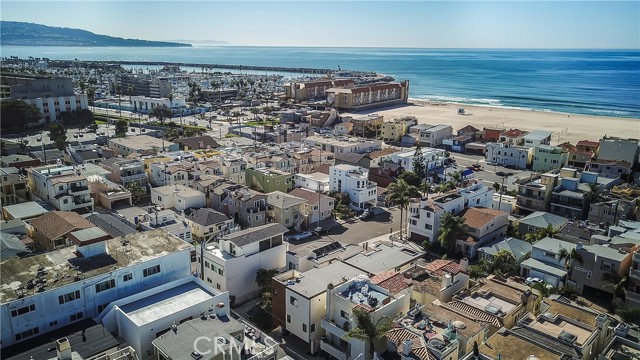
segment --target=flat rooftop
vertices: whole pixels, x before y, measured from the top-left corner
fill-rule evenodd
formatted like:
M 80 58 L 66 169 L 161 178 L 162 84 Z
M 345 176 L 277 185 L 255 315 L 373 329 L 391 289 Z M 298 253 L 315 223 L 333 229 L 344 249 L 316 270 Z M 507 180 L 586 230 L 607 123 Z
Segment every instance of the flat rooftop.
M 529 318 L 524 320 L 523 324 L 542 333 L 554 338 L 563 339 L 569 342 L 574 342 L 579 346 L 585 345 L 585 343 L 593 333 L 593 329 L 585 326 L 580 326 L 576 324 L 572 323 L 561 317 L 550 319 L 543 315 L 536 319 L 533 315 L 529 315 Z
M 517 305 L 496 296 L 490 293 L 485 296 L 482 294 L 477 292 L 465 297 L 460 300 L 461 301 L 476 308 L 494 315 L 501 316 L 504 314 L 507 314 L 517 306 Z
M 148 324 L 176 313 L 181 310 L 214 298 L 217 295 L 202 287 L 194 281 L 191 281 L 186 283 L 149 296 L 136 301 L 119 307 L 136 325 L 141 326 Z
M 172 142 L 158 138 L 146 135 L 139 135 L 135 136 L 131 136 L 120 138 L 115 138 L 109 139 L 109 143 L 114 143 L 123 146 L 134 149 L 143 149 L 158 148 L 169 147 L 175 144 Z
M 371 274 L 378 274 L 387 270 L 401 266 L 419 258 L 423 253 L 401 246 L 395 245 L 393 246 L 382 243 L 369 245 L 369 250 L 365 252 L 359 253 L 343 261 L 347 263 Z
M 2 269 L 2 275 L 0 279 L 0 301 L 4 303 L 19 298 L 33 295 L 38 292 L 38 287 L 28 285 L 29 281 L 41 274 L 40 278 L 46 280 L 45 291 L 51 290 L 74 282 L 76 278 L 87 279 L 110 272 L 117 268 L 129 266 L 180 251 L 190 249 L 191 245 L 168 233 L 158 230 L 136 233 L 106 241 L 109 254 L 103 254 L 88 258 L 78 257 L 75 252 L 77 246 L 71 246 L 54 251 L 23 258 L 13 257 L 1 263 Z M 127 245 L 123 246 L 123 239 L 127 241 Z M 126 254 L 123 249 L 127 250 Z
M 321 293 L 325 292 L 329 283 L 336 285 L 349 280 L 362 273 L 362 271 L 354 267 L 342 262 L 336 262 L 320 268 L 315 268 L 298 275 L 298 281 L 293 277 L 286 278 L 281 276 L 277 279 L 293 291 L 308 298 L 311 298 Z
M 485 341 L 480 344 L 479 349 L 480 353 L 493 359 L 500 357 L 504 359 L 528 359 L 529 355 L 533 355 L 540 360 L 557 360 L 561 357 L 560 354 L 549 351 L 543 347 L 514 335 L 509 332 L 504 333 L 506 334 L 496 333 Z
M 5 206 L 4 205 L 4 210 L 14 218 L 17 219 L 26 219 L 38 216 L 47 212 L 47 210 L 35 201 L 30 201 L 28 202 Z
M 337 294 L 340 296 L 357 305 L 364 305 L 376 310 L 383 305 L 383 301 L 387 299 L 389 295 L 375 288 L 370 281 L 368 277 L 362 276 L 363 277 L 358 277 L 347 283 L 342 285 L 343 289 Z

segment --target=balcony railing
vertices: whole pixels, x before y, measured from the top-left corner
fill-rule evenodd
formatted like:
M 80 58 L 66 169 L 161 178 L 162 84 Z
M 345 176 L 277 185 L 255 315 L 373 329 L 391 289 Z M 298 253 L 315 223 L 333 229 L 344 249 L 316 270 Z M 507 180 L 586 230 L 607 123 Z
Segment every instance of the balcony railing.
M 72 192 L 81 192 L 86 191 L 88 190 L 88 186 L 70 186 L 69 189 Z
M 339 360 L 346 360 L 347 358 L 346 349 L 340 349 L 329 343 L 325 340 L 320 341 L 320 348 L 332 356 Z
M 635 279 L 640 280 L 640 270 L 637 270 L 631 269 L 629 274 L 631 278 Z
M 347 331 L 342 326 L 338 326 L 335 322 L 327 320 L 326 317 L 323 317 L 321 323 L 322 328 L 324 328 L 327 332 L 335 335 L 341 338 L 343 338 L 345 335 Z M 348 320 L 342 320 L 343 324 Z
M 123 182 L 127 182 L 145 179 L 146 181 L 147 177 L 146 173 L 140 173 L 142 174 L 137 174 L 126 176 L 121 176 L 121 178 Z
M 628 302 L 632 302 L 636 304 L 630 304 L 633 306 L 640 306 L 640 294 L 635 292 L 627 291 L 626 294 L 626 299 Z
M 633 255 L 633 261 L 636 262 L 640 262 L 640 252 L 634 252 Z

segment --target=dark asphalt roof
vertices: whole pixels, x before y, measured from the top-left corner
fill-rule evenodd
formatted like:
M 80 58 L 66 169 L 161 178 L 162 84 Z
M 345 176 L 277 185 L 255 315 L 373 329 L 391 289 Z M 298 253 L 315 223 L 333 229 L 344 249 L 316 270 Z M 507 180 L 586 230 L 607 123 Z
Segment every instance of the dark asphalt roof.
M 208 226 L 217 224 L 221 223 L 230 219 L 227 215 L 209 208 L 202 208 L 198 209 L 195 209 L 185 216 L 187 219 L 193 221 L 198 224 L 204 226 Z
M 113 348 L 119 346 L 119 342 L 101 325 L 97 324 L 93 319 L 88 318 L 77 322 L 8 347 L 1 349 L 0 358 L 10 360 L 34 359 L 35 360 L 55 358 L 56 354 L 47 349 L 55 346 L 54 341 L 66 336 L 70 343 L 72 351 L 76 352 L 86 359 Z
M 87 220 L 96 226 L 112 236 L 117 237 L 127 235 L 136 232 L 135 228 L 131 227 L 120 220 L 116 217 L 110 214 L 94 214 L 87 217 Z
M 244 230 L 226 235 L 221 239 L 232 241 L 237 246 L 243 246 L 269 238 L 286 233 L 289 229 L 278 223 L 272 223 Z

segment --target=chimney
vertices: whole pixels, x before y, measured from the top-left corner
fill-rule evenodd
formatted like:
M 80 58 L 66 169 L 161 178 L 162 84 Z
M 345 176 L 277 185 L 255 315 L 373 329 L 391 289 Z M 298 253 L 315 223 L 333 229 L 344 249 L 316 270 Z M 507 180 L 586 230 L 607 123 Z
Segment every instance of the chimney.
M 410 354 L 412 349 L 412 341 L 409 339 L 405 339 L 402 343 L 402 354 L 407 357 L 411 355 Z
M 442 277 L 442 285 L 443 289 L 447 288 L 447 287 L 451 286 L 451 285 L 453 281 L 451 274 L 447 273 Z
M 216 315 L 218 318 L 227 316 L 227 311 L 224 303 L 220 302 L 215 307 L 215 311 Z
M 466 272 L 468 267 L 469 262 L 467 258 L 462 258 L 459 263 L 461 269 Z
M 330 282 L 327 286 L 326 295 L 326 312 L 327 320 L 332 320 L 333 316 L 332 315 L 332 291 L 334 287 L 335 286 L 331 283 Z
M 60 360 L 70 360 L 72 359 L 72 355 L 71 346 L 68 339 L 64 337 L 57 340 L 56 341 L 56 346 L 57 358 Z

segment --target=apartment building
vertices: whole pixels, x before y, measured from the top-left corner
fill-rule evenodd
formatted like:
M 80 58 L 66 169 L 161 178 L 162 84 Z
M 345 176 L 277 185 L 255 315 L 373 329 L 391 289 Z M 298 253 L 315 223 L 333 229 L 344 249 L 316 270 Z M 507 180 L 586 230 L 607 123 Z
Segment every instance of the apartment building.
M 530 258 L 525 260 L 520 264 L 521 272 L 521 276 L 526 277 L 536 277 L 556 288 L 561 288 L 566 284 L 568 271 L 565 266 L 566 259 L 560 259 L 560 254 L 563 249 L 570 253 L 578 246 L 575 244 L 560 240 L 547 237 L 533 244 Z
M 44 116 L 38 124 L 39 125 L 62 121 L 71 111 L 88 109 L 88 99 L 86 94 L 75 94 L 72 79 L 65 77 L 59 77 L 40 75 L 30 75 L 24 74 L 2 73 L 2 86 L 9 90 L 5 96 L 15 100 L 20 100 L 36 106 Z
M 467 238 L 456 240 L 456 251 L 463 252 L 467 257 L 474 258 L 477 256 L 477 250 L 481 247 L 490 242 L 502 239 L 506 236 L 508 223 L 508 213 L 488 208 L 466 208 L 460 213 L 464 219 L 467 227 L 466 232 Z
M 470 186 L 457 190 L 458 194 L 464 198 L 464 207 L 491 208 L 493 202 L 494 192 L 493 188 L 486 185 L 479 178 L 476 183 Z
M 209 188 L 210 206 L 214 209 L 227 215 L 243 228 L 249 228 L 263 225 L 267 223 L 267 195 L 250 189 L 247 186 L 229 183 L 212 184 Z
M 114 78 L 114 89 L 120 87 L 122 94 L 138 97 L 167 98 L 172 92 L 172 87 L 170 82 L 165 78 L 155 78 L 147 75 L 133 74 L 128 74 L 117 74 Z M 138 109 L 143 109 L 143 107 L 138 107 Z
M 262 168 L 258 169 L 246 169 L 245 175 L 246 177 L 246 183 L 248 187 L 266 193 L 275 191 L 288 192 L 293 189 L 293 175 L 273 168 Z
M 87 176 L 82 175 L 81 169 L 74 166 L 58 165 L 50 165 L 42 167 L 28 169 L 28 182 L 31 193 L 48 202 L 56 209 L 62 211 L 68 211 L 86 209 L 93 211 L 94 201 L 91 197 Z
M 529 158 L 530 148 L 527 147 L 517 146 L 501 143 L 490 142 L 486 144 L 486 151 L 485 158 L 488 163 L 500 165 L 514 167 L 518 169 L 526 169 L 529 162 Z
M 550 206 L 553 189 L 556 187 L 560 178 L 559 174 L 545 173 L 538 177 L 527 180 L 521 181 L 518 184 L 517 203 L 518 214 L 525 215 L 538 211 L 546 212 L 550 210 Z
M 428 199 L 415 199 L 410 202 L 408 213 L 408 227 L 409 235 L 413 240 L 417 241 L 421 240 L 425 241 L 436 242 L 439 235 L 440 217 L 446 212 L 458 213 L 464 209 L 464 197 L 456 193 L 450 193 Z
M 185 222 L 190 226 L 192 234 L 195 240 L 207 242 L 218 237 L 229 233 L 236 230 L 237 226 L 231 218 L 220 212 L 207 208 L 200 208 L 198 209 L 192 209 L 184 218 Z
M 536 145 L 531 150 L 531 158 L 532 170 L 536 172 L 546 172 L 566 166 L 569 156 L 568 152 L 561 147 L 557 146 L 543 145 Z
M 350 87 L 332 88 L 325 90 L 327 104 L 334 108 L 349 111 L 357 111 L 382 106 L 387 106 L 407 103 L 409 91 L 409 80 L 400 82 L 388 83 L 379 83 L 356 85 Z
M 288 228 L 294 227 L 298 232 L 301 228 L 301 225 L 305 223 L 305 218 L 300 209 L 302 204 L 305 203 L 305 199 L 304 199 L 278 191 L 275 191 L 267 194 L 267 202 L 268 206 L 267 215 L 267 220 L 270 222 L 276 222 Z
M 190 251 L 191 245 L 161 231 L 136 233 L 117 239 L 99 240 L 92 237 L 92 229 L 90 233 L 79 231 L 73 239 L 75 246 L 67 247 L 44 254 L 21 258 L 14 257 L 2 262 L 2 277 L 0 314 L 3 326 L 2 347 L 26 341 L 41 334 L 55 330 L 87 318 L 95 318 L 112 302 L 168 282 L 189 276 L 191 272 Z
M 552 193 L 550 212 L 567 218 L 579 220 L 587 220 L 592 198 L 594 190 L 598 192 L 611 188 L 621 180 L 618 178 L 614 179 L 601 177 L 596 173 L 584 171 L 578 175 L 576 169 L 562 169 L 561 174 L 562 178 L 558 186 L 555 187 Z
M 586 170 L 598 173 L 605 177 L 621 177 L 628 181 L 633 168 L 638 162 L 640 147 L 638 140 L 634 139 L 625 139 L 614 137 L 603 137 L 600 142 L 594 157 L 586 163 Z
M 205 194 L 201 192 L 183 185 L 170 185 L 168 186 L 157 187 L 151 189 L 151 202 L 156 205 L 160 206 L 164 209 L 171 209 L 173 208 L 179 211 L 185 210 L 191 208 L 201 208 L 205 206 Z
M 100 147 L 94 144 L 82 144 L 74 145 L 68 144 L 65 149 L 64 162 L 72 164 L 80 165 L 88 163 L 99 164 L 103 161 L 103 155 Z
M 358 324 L 353 311 L 362 310 L 368 312 L 374 322 L 384 317 L 393 319 L 409 310 L 410 304 L 410 289 L 404 288 L 395 288 L 389 289 L 375 283 L 365 275 L 359 275 L 338 286 L 331 286 L 327 287 L 326 306 L 326 314 L 321 323 L 325 333 L 325 337 L 320 343 L 320 348 L 338 359 L 354 359 L 359 356 L 366 360 L 371 360 L 368 342 L 353 338 L 346 338 L 345 333 L 359 325 Z M 296 298 L 292 297 L 291 301 L 296 302 Z M 375 350 L 380 350 L 385 347 L 381 347 Z
M 154 155 L 160 153 L 170 152 L 179 150 L 179 144 L 162 139 L 156 138 L 146 135 L 138 135 L 134 136 L 129 136 L 121 138 L 110 138 L 107 146 L 118 154 L 125 157 L 133 153 L 143 155 Z
M 34 241 L 37 247 L 44 250 L 51 251 L 61 247 L 70 246 L 71 242 L 68 238 L 69 233 L 75 231 L 93 227 L 93 225 L 77 213 L 68 211 L 52 211 L 43 214 L 30 221 L 27 227 L 27 233 Z
M 317 172 L 309 174 L 296 174 L 293 179 L 295 188 L 302 188 L 313 191 L 328 192 L 330 187 L 329 186 L 329 175 L 323 173 Z
M 255 282 L 256 272 L 260 269 L 282 269 L 286 266 L 285 259 L 287 248 L 287 243 L 283 241 L 283 234 L 289 230 L 278 223 L 273 223 L 232 233 L 221 237 L 217 243 L 208 245 L 204 248 L 197 248 L 198 263 L 203 280 L 210 284 L 213 288 L 223 292 L 228 290 L 231 300 L 231 304 L 240 304 L 249 300 L 255 296 L 260 289 Z
M 353 153 L 363 154 L 369 151 L 382 150 L 382 140 L 368 139 L 353 137 L 339 136 L 325 135 L 321 136 L 315 135 L 303 138 L 302 143 L 306 146 L 312 148 L 321 148 L 324 153 L 326 151 L 334 154 L 335 156 Z
M 330 191 L 343 192 L 348 194 L 351 200 L 350 207 L 357 210 L 365 209 L 368 206 L 375 206 L 377 201 L 377 185 L 368 180 L 369 175 L 368 170 L 358 167 L 343 164 L 330 167 Z
M 149 168 L 150 172 L 149 181 L 152 185 L 157 186 L 182 185 L 187 186 L 195 179 L 195 175 L 197 172 L 197 168 L 195 164 L 186 160 L 182 160 L 180 161 L 176 161 L 160 163 L 150 163 Z
M 380 136 L 384 142 L 400 142 L 403 136 L 409 133 L 409 128 L 417 123 L 417 119 L 413 118 L 402 118 L 398 119 L 395 119 L 389 122 L 382 123 L 381 129 Z
M 322 100 L 326 99 L 327 95 L 326 91 L 330 89 L 349 87 L 354 85 L 354 81 L 350 79 L 341 79 L 321 78 L 316 80 L 297 82 L 293 82 L 285 84 L 285 96 L 296 101 L 318 100 Z
M 420 131 L 419 142 L 421 146 L 432 147 L 437 147 L 443 144 L 443 140 L 453 137 L 453 128 L 449 125 L 445 125 L 439 124 L 426 129 Z
M 333 210 L 335 201 L 334 198 L 320 193 L 307 190 L 302 188 L 298 188 L 291 191 L 290 195 L 306 200 L 300 206 L 299 212 L 304 218 L 304 225 L 308 228 L 313 228 L 320 223 L 318 222 L 330 218 Z
M 449 302 L 456 293 L 469 287 L 469 275 L 467 271 L 468 260 L 462 259 L 459 264 L 451 260 L 441 259 L 437 259 L 422 265 L 418 265 L 413 269 L 406 270 L 405 274 L 411 277 L 413 285 L 412 294 L 412 299 L 421 304 L 429 304 L 436 300 L 446 303 Z
M 272 314 L 274 325 L 283 327 L 293 335 L 309 344 L 309 352 L 314 353 L 318 351 L 317 343 L 321 340 L 324 332 L 321 325 L 326 313 L 328 286 L 337 286 L 360 274 L 361 270 L 340 261 L 335 261 L 324 266 L 311 269 L 307 271 L 289 270 L 273 277 L 272 282 L 273 293 L 272 298 Z M 312 349 L 311 344 L 315 342 L 316 346 Z
M 30 198 L 29 190 L 27 186 L 27 181 L 26 177 L 19 173 L 18 169 L 14 167 L 7 167 L 3 168 L 0 168 L 0 200 L 3 206 L 21 203 L 29 200 Z
M 383 116 L 376 114 L 370 114 L 365 116 L 351 117 L 342 117 L 343 121 L 353 124 L 352 133 L 356 135 L 362 136 L 364 138 L 371 137 L 378 138 L 383 124 L 384 123 Z
M 524 146 L 531 147 L 539 145 L 550 145 L 552 133 L 551 131 L 541 130 L 534 130 L 523 136 Z
M 425 168 L 430 171 L 438 167 L 442 166 L 443 162 L 445 158 L 445 151 L 441 149 L 429 148 L 421 148 L 422 156 L 423 154 Z M 413 166 L 413 158 L 415 154 L 415 148 L 407 151 L 396 153 L 391 154 L 391 161 L 401 166 L 406 171 L 414 171 Z
M 110 172 L 109 179 L 114 182 L 121 185 L 126 188 L 129 188 L 136 185 L 147 194 L 148 180 L 144 163 L 138 159 L 128 159 L 115 157 L 104 160 L 101 164 L 102 167 Z

